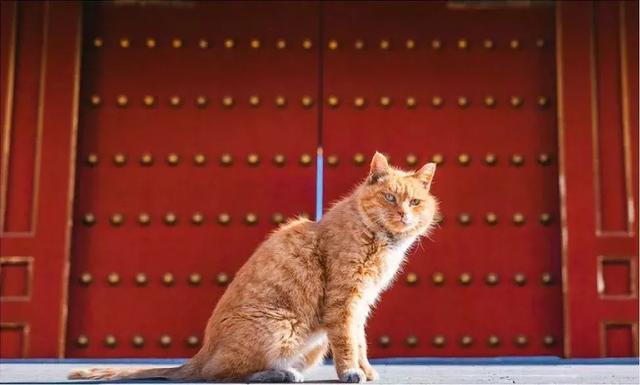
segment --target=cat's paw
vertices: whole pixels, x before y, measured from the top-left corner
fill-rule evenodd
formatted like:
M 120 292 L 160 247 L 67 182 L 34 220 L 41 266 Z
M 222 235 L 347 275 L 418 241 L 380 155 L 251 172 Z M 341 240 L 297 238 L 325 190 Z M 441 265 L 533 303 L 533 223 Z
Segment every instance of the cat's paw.
M 365 365 L 367 366 L 361 366 L 361 368 L 365 374 L 367 380 L 370 381 L 374 381 L 379 379 L 379 375 L 375 369 L 370 365 Z
M 362 383 L 366 382 L 367 379 L 365 374 L 361 369 L 357 369 L 353 368 L 355 369 L 349 369 L 344 372 L 340 377 L 340 381 L 344 383 Z

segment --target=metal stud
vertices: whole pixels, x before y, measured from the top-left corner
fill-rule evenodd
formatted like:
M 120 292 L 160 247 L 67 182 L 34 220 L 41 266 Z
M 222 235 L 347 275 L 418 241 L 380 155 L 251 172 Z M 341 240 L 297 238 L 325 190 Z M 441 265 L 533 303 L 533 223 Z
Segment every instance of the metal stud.
M 486 95 L 484 99 L 484 105 L 489 108 L 494 107 L 496 103 L 496 101 L 494 97 L 490 95 Z
M 301 98 L 301 103 L 303 107 L 308 108 L 312 106 L 314 102 L 312 97 L 306 95 Z
M 171 346 L 172 340 L 170 336 L 165 334 L 160 337 L 159 340 L 160 345 L 164 348 L 167 348 Z
M 276 212 L 277 213 L 273 213 L 271 219 L 274 224 L 278 225 L 284 222 L 284 216 L 282 213 Z
M 518 226 L 522 226 L 525 222 L 525 218 L 523 214 L 521 213 L 514 213 L 512 217 L 512 218 L 514 225 Z
M 123 153 L 116 153 L 113 157 L 113 162 L 116 166 L 120 167 L 126 164 L 127 158 Z
M 178 155 L 175 153 L 171 153 L 167 155 L 167 159 L 166 160 L 169 166 L 174 166 L 178 165 L 180 159 Z
M 277 167 L 281 167 L 285 165 L 286 161 L 286 159 L 285 155 L 281 154 L 275 154 L 273 158 L 273 162 Z
M 99 37 L 97 37 L 93 39 L 93 43 L 94 47 L 99 48 L 103 46 L 103 39 Z
M 432 106 L 438 108 L 442 106 L 444 102 L 443 98 L 439 96 L 433 96 L 431 100 L 431 102 Z
M 485 278 L 485 283 L 489 286 L 494 286 L 498 284 L 499 280 L 499 278 L 497 274 L 495 273 L 488 273 Z
M 528 339 L 524 334 L 520 334 L 516 336 L 514 340 L 514 344 L 518 347 L 525 347 L 528 343 Z
M 176 108 L 180 106 L 182 102 L 180 97 L 175 95 L 174 95 L 170 97 L 169 102 L 170 106 L 175 107 L 177 107 Z
M 154 97 L 150 95 L 147 95 L 143 97 L 143 105 L 148 108 L 149 108 L 153 107 L 155 103 L 155 99 Z
M 494 166 L 497 162 L 497 158 L 496 154 L 492 153 L 487 153 L 484 158 L 484 161 L 487 166 Z
M 436 50 L 440 50 L 442 48 L 442 44 L 441 40 L 437 39 L 433 39 L 431 42 L 431 45 L 432 49 Z
M 383 50 L 388 50 L 390 47 L 390 41 L 386 39 L 382 39 L 379 44 L 380 49 Z
M 545 335 L 543 338 L 543 343 L 546 347 L 550 347 L 554 345 L 555 345 L 555 338 L 551 335 Z
M 488 225 L 492 226 L 498 223 L 498 219 L 497 215 L 493 212 L 490 212 L 485 215 L 485 220 Z
M 339 157 L 336 155 L 328 155 L 326 159 L 328 165 L 334 167 L 338 165 L 339 163 Z
M 126 48 L 130 47 L 130 40 L 127 38 L 122 38 L 119 40 L 119 44 L 121 48 Z
M 195 101 L 196 105 L 198 108 L 202 108 L 206 107 L 208 103 L 208 99 L 207 97 L 203 95 L 198 95 L 200 96 L 197 96 Z
M 541 282 L 542 284 L 547 286 L 553 284 L 553 277 L 551 273 L 549 272 L 543 272 L 541 276 Z
M 546 165 L 550 164 L 551 160 L 551 158 L 550 154 L 546 153 L 540 153 L 537 158 L 538 163 L 543 166 Z
M 301 212 L 299 215 L 299 217 L 306 219 L 309 219 L 310 218 L 310 214 L 307 212 Z
M 88 337 L 84 335 L 81 335 L 77 337 L 76 341 L 76 345 L 81 348 L 85 348 L 89 345 L 89 341 Z
M 553 220 L 552 215 L 549 213 L 545 213 L 547 212 L 540 214 L 539 220 L 542 225 L 547 226 L 551 224 Z
M 227 95 L 222 98 L 222 105 L 227 108 L 231 108 L 234 104 L 234 100 L 232 96 Z
M 220 157 L 220 164 L 224 166 L 229 166 L 233 164 L 233 157 L 231 154 L 227 153 L 223 153 Z
M 355 107 L 358 108 L 362 108 L 365 106 L 366 102 L 364 98 L 362 97 L 356 97 L 353 102 Z
M 229 281 L 229 277 L 226 273 L 222 272 L 216 275 L 216 283 L 220 286 L 225 286 L 227 285 Z
M 383 335 L 379 337 L 378 341 L 379 347 L 380 345 L 383 349 L 384 348 L 388 347 L 391 343 L 390 337 L 386 335 Z
M 100 106 L 102 101 L 100 96 L 95 94 L 91 96 L 90 101 L 92 106 L 95 107 Z
M 465 286 L 469 285 L 472 281 L 472 277 L 470 273 L 465 273 L 467 272 L 460 274 L 459 278 L 458 279 L 460 284 Z
M 493 40 L 489 39 L 485 39 L 483 42 L 483 47 L 486 49 L 492 49 L 494 47 L 494 43 Z
M 209 48 L 209 44 L 208 40 L 204 39 L 199 39 L 198 44 L 199 48 L 204 49 L 205 49 Z
M 461 337 L 460 342 L 461 346 L 466 347 L 470 347 L 473 343 L 473 337 L 469 335 L 465 335 Z
M 468 41 L 465 39 L 459 39 L 457 42 L 457 46 L 459 49 L 463 49 L 463 50 L 468 48 Z
M 410 96 L 406 98 L 405 102 L 406 106 L 408 109 L 412 109 L 416 107 L 417 105 L 417 101 L 415 97 Z
M 276 40 L 276 48 L 280 50 L 281 50 L 285 49 L 287 45 L 285 40 L 280 38 Z
M 198 337 L 194 335 L 190 335 L 186 340 L 187 345 L 190 347 L 197 347 L 200 343 L 200 341 Z
M 107 283 L 111 286 L 115 286 L 119 284 L 120 282 L 120 278 L 119 274 L 115 272 L 112 272 L 107 275 Z
M 284 96 L 280 95 L 278 95 L 275 99 L 275 103 L 276 107 L 280 108 L 284 108 L 286 106 L 287 102 L 286 98 Z
M 439 166 L 442 165 L 444 162 L 444 156 L 442 155 L 443 154 L 437 153 L 432 156 L 432 162 L 437 163 L 435 164 Z
M 459 107 L 464 108 L 468 107 L 469 103 L 469 99 L 463 96 L 461 96 L 457 98 L 457 103 Z
M 333 39 L 330 39 L 328 43 L 328 48 L 331 50 L 336 50 L 338 48 L 338 44 L 337 40 Z
M 247 155 L 247 159 L 246 160 L 249 166 L 256 166 L 259 164 L 260 160 L 259 154 L 251 153 Z
M 434 272 L 431 277 L 433 284 L 439 286 L 443 284 L 444 284 L 445 280 L 444 274 L 440 272 Z
M 134 279 L 137 286 L 145 286 L 148 282 L 148 278 L 146 274 L 144 273 L 137 273 Z
M 389 107 L 391 104 L 391 98 L 387 96 L 382 96 L 379 101 L 381 106 L 387 108 L 385 107 Z
M 405 41 L 405 45 L 406 49 L 410 50 L 414 49 L 416 45 L 414 40 L 412 39 L 408 39 Z
M 258 220 L 258 218 L 256 214 L 250 212 L 245 215 L 245 222 L 246 224 L 251 226 L 257 224 Z
M 338 106 L 339 104 L 339 99 L 337 96 L 333 95 L 332 95 L 328 97 L 327 102 L 330 107 L 334 108 Z
M 118 95 L 116 101 L 118 107 L 126 107 L 128 104 L 128 97 L 125 95 Z
M 205 155 L 201 153 L 194 154 L 193 161 L 196 166 L 202 166 L 206 163 L 206 159 L 207 160 Z
M 441 348 L 445 346 L 446 340 L 444 336 L 439 334 L 437 335 L 435 335 L 432 339 L 432 345 L 437 348 Z
M 131 340 L 132 344 L 135 348 L 140 348 L 144 346 L 144 337 L 140 335 L 134 335 Z
M 311 40 L 309 39 L 304 39 L 302 43 L 302 45 L 303 49 L 308 50 L 312 48 L 313 46 L 313 44 Z
M 171 42 L 172 47 L 178 49 L 176 48 L 181 48 L 183 46 L 183 42 L 182 39 L 177 38 L 173 38 L 175 39 L 172 39 L 172 44 Z
M 196 212 L 192 214 L 191 218 L 191 222 L 195 225 L 202 225 L 204 222 L 204 215 L 200 212 Z
M 524 163 L 524 156 L 520 154 L 513 154 L 511 157 L 511 164 L 514 166 L 519 167 L 523 165 Z
M 407 346 L 411 347 L 415 347 L 417 346 L 419 342 L 418 337 L 414 335 L 411 335 L 406 338 L 406 342 Z
M 227 225 L 230 223 L 231 219 L 231 218 L 230 214 L 226 213 L 220 213 L 217 218 L 218 223 L 222 225 Z
M 234 39 L 228 38 L 226 39 L 225 39 L 223 44 L 226 49 L 230 49 L 234 48 L 235 44 L 235 43 Z
M 98 164 L 99 160 L 97 154 L 93 153 L 91 153 L 87 156 L 86 161 L 87 165 L 92 166 L 94 166 Z
M 114 226 L 119 226 L 123 224 L 124 220 L 124 219 L 123 215 L 119 213 L 114 213 L 110 218 L 110 223 Z
M 546 46 L 546 42 L 544 38 L 537 38 L 535 44 L 537 48 L 544 48 Z
M 361 39 L 357 39 L 354 43 L 354 48 L 357 50 L 363 50 L 365 46 L 365 44 L 363 40 Z
M 547 98 L 543 96 L 539 96 L 537 100 L 537 105 L 541 108 L 545 108 L 547 107 L 549 103 L 548 98 Z
M 510 48 L 511 48 L 515 50 L 519 49 L 521 45 L 519 40 L 517 39 L 512 39 L 509 44 Z
M 191 273 L 189 276 L 188 281 L 189 285 L 196 286 L 197 286 L 201 283 L 202 279 L 202 277 L 200 274 L 196 273 Z
M 138 216 L 138 223 L 143 226 L 146 226 L 150 224 L 150 215 L 146 213 L 140 213 Z
M 496 347 L 500 345 L 500 340 L 498 336 L 494 335 L 490 335 L 487 340 L 487 343 L 489 347 Z
M 173 285 L 175 281 L 175 277 L 174 276 L 172 273 L 164 273 L 162 277 L 162 283 L 166 286 L 171 286 Z
M 157 43 L 155 39 L 153 38 L 147 38 L 145 42 L 146 47 L 148 48 L 152 48 L 156 47 Z
M 406 277 L 406 283 L 411 286 L 416 284 L 418 281 L 418 276 L 417 274 L 413 272 L 409 272 Z
M 512 96 L 510 99 L 510 103 L 513 108 L 517 108 L 521 107 L 523 103 L 523 99 L 520 97 L 516 96 Z
M 251 95 L 253 96 L 250 96 L 249 101 L 250 106 L 254 107 L 258 107 L 259 106 L 261 101 L 259 96 L 255 95 Z
M 311 165 L 313 160 L 311 155 L 306 153 L 301 155 L 299 161 L 300 165 L 305 166 L 305 167 Z
M 354 164 L 359 166 L 363 164 L 364 164 L 365 158 L 364 154 L 360 153 L 356 153 L 353 157 L 353 160 Z
M 115 336 L 111 335 L 107 335 L 104 339 L 104 345 L 109 348 L 114 348 L 117 344 L 117 340 Z
M 177 217 L 174 213 L 170 212 L 165 214 L 164 219 L 165 224 L 170 226 L 175 225 L 177 221 Z
M 519 286 L 523 286 L 525 285 L 527 281 L 526 276 L 522 273 L 516 273 L 513 278 L 515 284 Z
M 140 158 L 140 164 L 143 166 L 149 166 L 153 164 L 153 158 L 152 154 L 148 153 L 143 153 Z
M 82 221 L 85 226 L 91 226 L 94 224 L 95 224 L 96 219 L 94 214 L 92 213 L 87 213 L 83 215 Z
M 417 163 L 418 159 L 416 155 L 410 153 L 406 156 L 405 160 L 408 166 L 415 166 Z
M 462 166 L 467 166 L 470 164 L 471 160 L 471 159 L 470 155 L 466 153 L 463 153 L 458 156 L 458 163 Z
M 433 220 L 435 224 L 440 225 L 441 225 L 445 222 L 445 218 L 443 214 L 439 213 L 434 217 L 434 219 Z
M 91 274 L 87 272 L 83 272 L 85 273 L 82 273 L 79 279 L 80 283 L 85 286 L 87 286 L 89 285 L 93 282 L 93 278 Z

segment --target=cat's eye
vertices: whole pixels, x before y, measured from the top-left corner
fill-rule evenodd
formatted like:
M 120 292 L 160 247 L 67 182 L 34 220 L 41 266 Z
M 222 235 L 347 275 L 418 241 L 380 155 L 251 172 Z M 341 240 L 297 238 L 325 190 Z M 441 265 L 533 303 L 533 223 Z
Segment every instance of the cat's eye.
M 384 193 L 384 197 L 387 202 L 391 203 L 395 203 L 396 201 L 396 199 L 394 195 L 389 193 Z
M 419 199 L 413 199 L 410 201 L 410 205 L 413 206 L 418 206 L 421 202 L 421 200 Z

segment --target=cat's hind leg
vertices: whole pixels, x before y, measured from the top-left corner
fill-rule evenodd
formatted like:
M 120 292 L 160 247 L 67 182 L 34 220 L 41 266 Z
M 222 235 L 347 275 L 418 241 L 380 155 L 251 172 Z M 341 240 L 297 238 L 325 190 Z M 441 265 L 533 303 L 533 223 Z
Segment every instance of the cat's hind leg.
M 263 371 L 258 372 L 251 375 L 246 380 L 251 383 L 284 383 L 303 382 L 304 378 L 301 373 L 296 370 L 297 369 L 290 368 L 286 369 L 271 369 Z

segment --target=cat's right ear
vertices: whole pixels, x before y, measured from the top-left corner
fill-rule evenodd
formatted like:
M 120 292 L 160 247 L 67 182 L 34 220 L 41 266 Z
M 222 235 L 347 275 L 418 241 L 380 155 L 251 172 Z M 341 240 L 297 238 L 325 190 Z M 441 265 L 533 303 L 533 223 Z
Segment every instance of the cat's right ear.
M 370 183 L 376 183 L 382 180 L 389 172 L 390 167 L 388 163 L 387 159 L 381 152 L 376 152 L 373 157 L 371 162 L 369 175 L 369 179 Z

